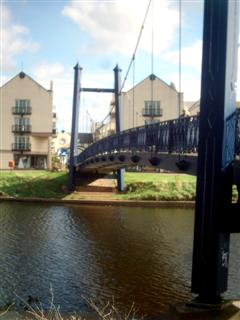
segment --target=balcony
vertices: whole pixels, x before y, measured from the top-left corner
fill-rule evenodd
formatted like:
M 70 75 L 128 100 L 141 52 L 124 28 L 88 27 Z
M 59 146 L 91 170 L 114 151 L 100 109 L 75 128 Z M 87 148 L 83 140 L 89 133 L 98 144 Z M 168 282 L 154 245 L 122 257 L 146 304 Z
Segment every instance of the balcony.
M 29 143 L 13 143 L 12 146 L 12 150 L 15 151 L 31 151 L 31 144 Z
M 32 107 L 28 106 L 21 107 L 17 106 L 14 106 L 12 109 L 12 113 L 15 115 L 31 115 L 32 113 Z
M 32 130 L 32 126 L 30 125 L 26 125 L 22 124 L 24 125 L 13 125 L 12 128 L 12 132 L 17 133 L 30 133 Z
M 159 117 L 163 116 L 163 111 L 160 107 L 160 110 L 159 108 L 155 109 L 151 108 L 143 108 L 142 113 L 143 116 L 148 117 Z

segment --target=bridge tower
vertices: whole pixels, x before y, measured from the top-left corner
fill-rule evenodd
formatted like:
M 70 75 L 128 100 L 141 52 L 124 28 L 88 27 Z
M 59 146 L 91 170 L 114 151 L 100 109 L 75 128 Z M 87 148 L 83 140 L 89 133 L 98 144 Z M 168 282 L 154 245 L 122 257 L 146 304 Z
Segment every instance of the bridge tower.
M 117 64 L 116 66 L 113 71 L 114 71 L 114 86 L 115 104 L 116 124 L 116 133 L 119 133 L 123 128 L 122 121 L 122 117 L 121 98 L 121 79 L 120 75 L 121 73 L 121 69 L 120 69 Z M 117 182 L 118 190 L 120 191 L 124 191 L 125 187 L 124 178 L 124 169 L 119 169 L 117 172 Z
M 74 85 L 73 98 L 72 119 L 71 138 L 70 149 L 69 170 L 69 184 L 68 186 L 69 190 L 74 191 L 76 186 L 76 175 L 75 162 L 75 158 L 77 155 L 77 145 L 78 131 L 79 113 L 80 101 L 81 79 L 81 75 L 82 69 L 79 65 L 78 62 L 74 68 Z
M 192 292 L 198 294 L 197 301 L 204 304 L 217 304 L 221 302 L 221 294 L 227 290 L 227 283 L 229 263 L 229 245 L 231 232 L 240 232 L 239 217 L 239 204 L 231 204 L 233 171 L 232 166 L 234 158 L 236 94 L 236 83 L 238 40 L 239 6 L 239 1 L 225 0 L 205 0 L 204 13 L 203 52 L 202 69 L 199 138 L 197 184 L 197 195 L 195 213 L 194 248 L 193 253 L 192 282 Z
M 73 101 L 72 118 L 71 141 L 70 149 L 69 174 L 69 190 L 73 191 L 76 187 L 76 165 L 77 147 L 78 127 L 79 117 L 80 97 L 80 93 L 83 92 L 111 93 L 113 93 L 115 98 L 115 102 L 116 126 L 116 134 L 123 130 L 122 129 L 121 91 L 121 79 L 120 75 L 122 70 L 117 66 L 113 69 L 114 73 L 114 89 L 104 88 L 81 88 L 81 76 L 82 68 L 77 64 L 74 68 L 74 84 Z M 124 181 L 124 170 L 120 168 L 117 172 L 117 185 L 119 191 L 124 191 L 125 186 Z

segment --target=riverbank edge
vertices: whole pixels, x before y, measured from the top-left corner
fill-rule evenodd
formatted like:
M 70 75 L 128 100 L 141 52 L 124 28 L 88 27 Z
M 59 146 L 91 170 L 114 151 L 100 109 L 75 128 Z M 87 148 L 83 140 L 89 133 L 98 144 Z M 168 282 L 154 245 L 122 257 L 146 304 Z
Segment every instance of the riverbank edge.
M 191 208 L 191 209 L 195 207 L 195 201 L 165 201 L 137 200 L 139 201 L 131 200 L 96 200 L 90 199 L 92 200 L 83 199 L 73 200 L 67 199 L 45 198 L 36 198 L 38 197 L 30 198 L 20 197 L 0 196 L 0 202 L 13 202 L 30 203 L 53 204 L 66 205 L 64 204 L 79 205 L 92 205 L 99 206 L 97 205 L 106 206 L 115 206 L 138 207 L 161 208 Z

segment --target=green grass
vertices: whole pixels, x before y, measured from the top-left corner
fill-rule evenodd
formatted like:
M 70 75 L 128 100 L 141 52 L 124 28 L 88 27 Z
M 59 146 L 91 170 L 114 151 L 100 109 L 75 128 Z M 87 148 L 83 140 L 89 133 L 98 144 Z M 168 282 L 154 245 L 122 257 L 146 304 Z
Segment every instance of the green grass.
M 125 180 L 127 184 L 135 182 L 153 182 L 157 183 L 162 182 L 174 182 L 178 181 L 189 182 L 196 182 L 196 177 L 194 176 L 189 175 L 185 174 L 181 174 L 161 173 L 142 173 L 130 172 L 126 172 L 125 175 Z
M 34 171 L 0 171 L 0 192 L 9 196 L 20 197 L 29 197 L 52 198 L 60 198 L 64 196 L 62 188 L 67 185 L 68 177 L 67 173 L 60 172 Z
M 122 199 L 131 200 L 142 200 L 175 201 L 194 201 L 196 197 L 196 177 L 194 176 L 183 174 L 155 173 L 134 173 L 127 172 L 125 175 L 126 189 L 126 193 L 118 196 L 118 198 Z M 237 197 L 237 191 L 235 185 L 233 188 L 233 201 L 236 201 Z
M 119 198 L 131 200 L 177 200 L 181 201 L 186 200 L 195 200 L 196 177 L 184 174 L 153 173 L 129 173 L 131 172 L 125 174 L 126 189 L 126 193 L 118 196 Z
M 197 177 L 184 174 L 142 173 L 137 173 L 125 172 L 126 193 L 114 196 L 119 199 L 134 200 L 150 200 L 167 201 L 171 200 L 184 201 L 195 200 L 196 178 Z M 68 173 L 64 172 L 31 171 L 30 171 L 0 171 L 0 193 L 4 195 L 16 197 L 21 197 L 58 198 L 64 198 L 66 195 L 63 190 L 68 183 Z M 237 197 L 237 192 L 235 187 L 233 187 L 233 201 L 236 201 Z

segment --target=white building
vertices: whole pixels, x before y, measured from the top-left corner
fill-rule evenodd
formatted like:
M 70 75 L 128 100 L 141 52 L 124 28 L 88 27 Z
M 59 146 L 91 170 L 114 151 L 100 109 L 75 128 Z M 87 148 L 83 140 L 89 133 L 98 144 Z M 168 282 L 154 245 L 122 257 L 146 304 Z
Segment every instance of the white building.
M 8 169 L 14 165 L 15 168 L 24 169 L 22 168 L 51 169 L 51 142 L 53 131 L 53 96 L 52 85 L 50 85 L 50 90 L 46 89 L 26 74 L 21 72 L 3 85 L 0 89 L 0 169 Z
M 153 74 L 152 74 L 146 78 L 128 91 L 122 93 L 121 100 L 121 104 L 122 108 L 121 113 L 123 130 L 156 122 L 164 121 L 177 118 L 183 113 L 183 93 L 179 93 L 176 89 L 173 83 L 169 85 Z M 111 113 L 108 121 L 104 124 L 95 123 L 92 130 L 96 140 L 100 139 L 115 132 L 115 108 L 111 107 L 115 105 L 113 100 L 110 106 Z

